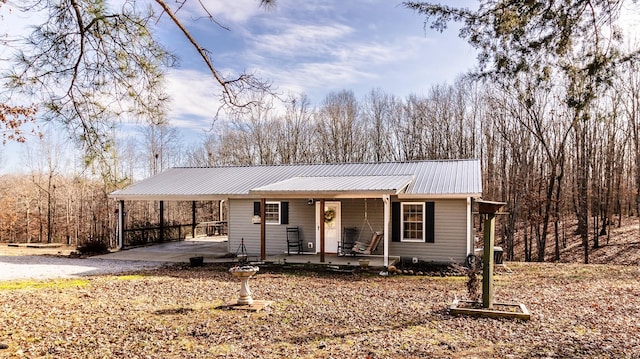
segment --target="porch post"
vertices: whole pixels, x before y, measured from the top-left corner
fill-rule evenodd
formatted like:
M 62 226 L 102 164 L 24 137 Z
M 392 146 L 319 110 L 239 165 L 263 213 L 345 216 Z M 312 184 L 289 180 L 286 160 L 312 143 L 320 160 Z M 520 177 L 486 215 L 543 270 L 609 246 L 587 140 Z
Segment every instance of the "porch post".
M 325 203 L 324 199 L 321 199 L 319 204 L 320 208 L 319 214 L 320 232 L 320 262 L 323 263 L 325 262 L 325 224 L 324 217 L 325 207 Z
M 164 201 L 160 201 L 159 204 L 160 216 L 159 220 L 160 222 L 160 226 L 159 241 L 162 242 L 164 241 L 165 221 L 164 223 Z
M 196 235 L 196 201 L 192 201 L 192 238 L 195 239 Z
M 384 244 L 383 263 L 386 269 L 389 265 L 389 235 L 390 227 L 389 225 L 391 216 L 390 215 L 390 195 L 383 195 L 382 198 L 384 205 L 384 233 L 383 238 Z
M 122 200 L 117 203 L 119 203 L 118 216 L 118 230 L 117 237 L 118 235 L 117 248 L 121 250 L 124 246 L 124 212 L 125 208 L 124 204 L 124 200 Z
M 260 225 L 260 240 L 261 260 L 265 260 L 266 258 L 266 235 L 265 212 L 266 199 L 261 197 L 260 207 L 260 214 L 261 218 Z

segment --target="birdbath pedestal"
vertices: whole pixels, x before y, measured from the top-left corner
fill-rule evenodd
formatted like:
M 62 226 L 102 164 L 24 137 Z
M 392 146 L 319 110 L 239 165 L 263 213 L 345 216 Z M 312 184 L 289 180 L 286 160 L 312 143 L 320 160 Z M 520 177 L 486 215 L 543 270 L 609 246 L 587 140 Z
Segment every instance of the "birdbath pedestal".
M 248 283 L 249 278 L 259 271 L 259 267 L 255 266 L 243 266 L 239 267 L 234 267 L 228 270 L 233 276 L 239 278 L 241 281 L 240 295 L 237 301 L 237 305 L 250 305 L 254 303 L 252 296 Z

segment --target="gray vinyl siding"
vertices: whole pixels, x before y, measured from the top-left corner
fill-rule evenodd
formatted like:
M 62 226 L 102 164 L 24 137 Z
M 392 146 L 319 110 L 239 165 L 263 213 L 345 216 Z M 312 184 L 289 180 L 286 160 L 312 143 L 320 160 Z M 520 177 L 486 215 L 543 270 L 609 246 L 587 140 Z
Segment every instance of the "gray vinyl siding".
M 435 243 L 420 243 L 392 242 L 389 232 L 389 254 L 393 256 L 416 257 L 421 260 L 440 263 L 463 262 L 467 254 L 467 246 L 469 238 L 467 222 L 467 199 L 445 200 L 423 200 L 411 199 L 406 202 L 433 201 L 435 204 Z M 266 225 L 266 248 L 267 256 L 286 253 L 286 226 L 299 226 L 303 244 L 303 250 L 307 252 L 316 252 L 315 205 L 309 205 L 306 199 L 296 199 L 292 200 L 282 200 L 289 202 L 289 225 Z M 358 240 L 369 241 L 373 231 L 384 231 L 384 206 L 381 199 L 367 199 L 365 204 L 365 199 L 341 199 L 341 219 L 342 227 L 354 227 L 358 229 Z M 232 199 L 229 203 L 229 248 L 232 253 L 236 253 L 243 237 L 248 254 L 252 256 L 260 255 L 260 225 L 251 223 L 254 200 Z M 384 245 L 381 240 L 374 254 L 382 255 Z M 308 248 L 308 242 L 312 243 L 313 248 Z M 335 252 L 332 248 L 326 252 Z M 368 216 L 365 222 L 365 211 Z
M 315 251 L 315 224 L 314 220 L 315 212 L 315 206 L 307 204 L 307 200 L 295 199 L 297 200 L 281 200 L 289 203 L 289 224 L 273 225 L 275 224 L 266 224 L 265 228 L 266 248 L 266 255 L 272 255 L 281 254 L 287 252 L 286 231 L 286 227 L 291 226 L 298 226 L 303 243 L 303 251 Z M 246 249 L 249 255 L 254 256 L 260 255 L 260 224 L 252 224 L 253 210 L 253 204 L 256 200 L 231 199 L 229 202 L 229 221 L 228 234 L 229 246 L 232 253 L 236 253 L 240 245 L 243 238 Z M 312 242 L 313 248 L 309 249 L 307 245 L 308 242 Z
M 298 226 L 303 244 L 303 251 L 315 253 L 315 204 L 310 205 L 306 199 L 296 199 L 292 200 L 288 200 L 289 204 L 289 225 L 273 226 L 275 228 L 267 228 L 267 232 L 266 236 L 267 240 L 267 252 L 282 253 L 286 252 L 286 226 Z M 312 244 L 312 248 L 307 247 L 310 241 Z
M 241 243 L 241 239 L 244 239 L 244 243 L 247 251 L 250 255 L 260 255 L 260 224 L 252 224 L 253 208 L 253 200 L 241 200 L 229 199 L 228 204 L 229 217 L 228 224 L 228 239 L 230 251 L 236 254 Z
M 427 261 L 440 263 L 463 262 L 467 254 L 468 235 L 467 224 L 467 202 L 465 198 L 460 200 L 435 200 L 434 223 L 435 221 L 435 238 L 434 243 L 422 243 L 390 242 L 390 254 L 396 256 L 416 257 L 422 260 Z M 415 202 L 415 200 L 411 200 L 407 202 Z

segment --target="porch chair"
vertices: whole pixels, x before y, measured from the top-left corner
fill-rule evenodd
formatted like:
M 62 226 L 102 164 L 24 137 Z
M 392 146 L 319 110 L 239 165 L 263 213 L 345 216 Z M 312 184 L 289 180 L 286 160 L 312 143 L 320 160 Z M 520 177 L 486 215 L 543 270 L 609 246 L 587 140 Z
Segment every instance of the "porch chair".
M 383 233 L 378 231 L 374 231 L 372 235 L 371 239 L 368 243 L 364 242 L 356 241 L 351 252 L 359 254 L 370 255 L 376 248 L 379 242 L 382 237 Z
M 300 237 L 299 229 L 296 225 L 295 227 L 286 227 L 287 245 L 287 252 L 289 256 L 292 248 L 296 249 L 298 254 L 301 254 L 303 249 L 302 244 L 302 240 Z
M 352 250 L 357 238 L 358 229 L 355 227 L 345 227 L 343 230 L 343 234 L 340 242 L 338 248 L 338 255 L 341 256 L 350 255 L 354 255 Z

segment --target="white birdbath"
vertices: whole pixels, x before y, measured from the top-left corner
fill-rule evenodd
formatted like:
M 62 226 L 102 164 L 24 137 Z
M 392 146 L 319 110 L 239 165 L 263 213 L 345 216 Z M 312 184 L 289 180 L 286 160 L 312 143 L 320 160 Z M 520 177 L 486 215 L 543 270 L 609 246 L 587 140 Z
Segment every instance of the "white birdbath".
M 241 281 L 240 295 L 237 301 L 237 305 L 249 305 L 253 304 L 253 301 L 248 283 L 249 278 L 259 271 L 259 267 L 255 266 L 243 266 L 239 267 L 237 266 L 229 269 L 229 272 L 234 276 L 240 279 Z

